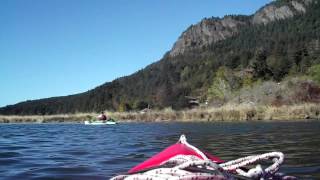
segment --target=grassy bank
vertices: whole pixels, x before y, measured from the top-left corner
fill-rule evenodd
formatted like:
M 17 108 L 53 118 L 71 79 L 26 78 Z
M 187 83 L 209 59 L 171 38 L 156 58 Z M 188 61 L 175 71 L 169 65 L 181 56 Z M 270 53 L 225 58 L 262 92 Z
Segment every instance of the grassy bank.
M 6 116 L 0 115 L 0 123 L 81 123 L 85 120 L 93 119 L 96 115 L 95 113 L 78 113 L 76 114 L 67 114 L 47 115 L 28 115 L 24 116 L 14 115 L 10 115 Z
M 146 121 L 255 121 L 262 120 L 266 121 L 275 120 L 282 120 L 280 121 L 289 120 L 320 119 L 320 106 L 317 104 L 309 104 L 297 105 L 274 107 L 276 106 L 255 106 L 247 104 L 248 105 L 227 105 L 217 108 L 202 108 L 194 109 L 186 111 L 174 111 L 170 109 L 159 111 L 152 111 L 141 114 L 142 113 L 113 113 L 112 115 L 118 119 L 127 120 L 137 121 L 141 120 Z
M 275 106 L 255 106 L 251 104 L 233 105 L 229 104 L 218 108 L 198 108 L 189 110 L 177 111 L 168 108 L 160 111 L 150 111 L 142 113 L 140 112 L 108 112 L 107 114 L 113 118 L 120 120 L 118 121 L 133 122 L 145 122 L 180 121 L 184 122 L 195 121 L 200 121 L 204 122 L 211 121 L 271 121 L 275 120 L 286 121 L 302 120 L 307 119 L 320 119 L 320 108 L 319 104 L 311 104 Z M 30 116 L 0 116 L 0 123 L 77 123 L 81 123 L 85 120 L 94 119 L 97 114 L 95 113 L 78 113 L 76 114 L 54 115 L 36 116 L 38 115 Z

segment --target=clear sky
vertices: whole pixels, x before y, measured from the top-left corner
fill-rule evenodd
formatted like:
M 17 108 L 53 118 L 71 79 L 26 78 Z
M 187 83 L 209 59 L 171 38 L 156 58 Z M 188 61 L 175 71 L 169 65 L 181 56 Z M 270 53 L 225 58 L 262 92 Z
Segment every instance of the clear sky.
M 228 14 L 252 14 L 262 6 L 272 0 L 0 0 L 0 107 L 22 101 L 57 96 L 69 95 L 86 91 L 122 76 L 129 75 L 160 59 L 169 50 L 180 35 L 189 26 L 198 22 L 205 17 L 217 16 L 221 17 Z

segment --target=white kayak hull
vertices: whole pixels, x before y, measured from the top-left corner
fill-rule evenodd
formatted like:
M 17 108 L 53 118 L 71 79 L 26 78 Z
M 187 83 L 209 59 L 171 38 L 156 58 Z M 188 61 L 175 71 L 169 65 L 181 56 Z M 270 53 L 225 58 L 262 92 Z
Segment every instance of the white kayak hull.
M 84 121 L 84 124 L 87 125 L 114 125 L 118 123 L 114 121 L 113 121 Z

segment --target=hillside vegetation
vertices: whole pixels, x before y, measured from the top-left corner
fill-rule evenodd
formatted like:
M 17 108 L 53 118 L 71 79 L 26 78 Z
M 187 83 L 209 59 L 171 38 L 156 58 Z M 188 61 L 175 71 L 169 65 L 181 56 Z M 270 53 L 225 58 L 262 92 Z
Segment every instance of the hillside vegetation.
M 89 91 L 79 94 L 62 97 L 56 97 L 38 100 L 28 101 L 0 108 L 0 114 L 33 115 L 58 114 L 82 112 L 91 112 L 103 110 L 116 111 L 123 111 L 140 110 L 149 106 L 154 109 L 160 109 L 168 107 L 175 109 L 182 109 L 189 106 L 187 96 L 197 97 L 201 103 L 208 101 L 209 105 L 216 106 L 222 106 L 228 104 L 260 104 L 277 106 L 304 103 L 320 103 L 320 2 L 316 0 L 301 1 L 279 0 L 265 6 L 251 16 L 229 15 L 221 19 L 217 18 L 207 18 L 195 25 L 190 26 L 181 36 L 170 51 L 159 61 L 129 76 L 119 78 L 111 82 L 106 83 Z M 208 31 L 200 31 L 203 27 Z

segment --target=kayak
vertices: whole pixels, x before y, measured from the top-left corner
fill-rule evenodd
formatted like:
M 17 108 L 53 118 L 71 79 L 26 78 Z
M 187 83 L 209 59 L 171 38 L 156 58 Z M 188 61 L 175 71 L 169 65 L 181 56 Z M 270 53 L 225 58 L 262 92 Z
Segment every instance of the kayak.
M 111 180 L 140 180 L 155 179 L 160 180 L 168 179 L 191 180 L 195 179 L 199 180 L 212 179 L 269 179 L 296 179 L 294 176 L 287 176 L 282 173 L 278 172 L 279 169 L 284 160 L 284 155 L 280 152 L 274 152 L 249 156 L 226 162 L 218 157 L 212 155 L 193 146 L 186 141 L 186 137 L 182 135 L 177 143 L 172 145 L 155 155 L 130 169 L 127 173 L 113 177 Z M 267 160 L 271 161 L 271 165 L 263 170 L 261 165 L 256 163 L 263 161 L 265 167 Z
M 114 121 L 84 121 L 85 125 L 114 125 L 118 123 Z
M 192 155 L 200 158 L 203 159 L 203 158 L 200 153 L 189 147 L 185 144 L 180 141 L 179 142 L 175 144 L 170 146 L 158 154 L 138 165 L 129 170 L 129 173 L 134 173 L 148 169 L 154 167 L 159 166 L 165 161 L 175 156 L 180 155 Z M 212 155 L 208 153 L 204 152 L 203 154 L 207 157 L 214 162 L 219 163 L 224 162 L 220 158 Z
M 117 122 L 113 120 L 104 121 L 98 120 L 92 120 L 88 121 L 84 121 L 84 124 L 87 125 L 113 125 L 117 124 Z

